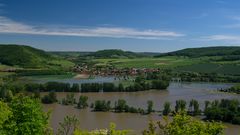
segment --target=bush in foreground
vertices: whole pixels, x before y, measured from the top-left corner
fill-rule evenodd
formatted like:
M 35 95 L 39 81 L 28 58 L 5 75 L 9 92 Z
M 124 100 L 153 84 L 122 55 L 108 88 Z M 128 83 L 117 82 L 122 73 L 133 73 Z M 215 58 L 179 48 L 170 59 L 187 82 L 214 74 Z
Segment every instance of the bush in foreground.
M 188 116 L 184 114 L 178 114 L 174 116 L 172 121 L 170 122 L 169 123 L 168 117 L 164 117 L 164 124 L 162 124 L 159 120 L 157 123 L 151 122 L 149 123 L 149 127 L 148 129 L 143 131 L 143 135 L 222 135 L 223 133 L 224 128 L 223 124 L 215 122 L 206 122 L 192 118 L 191 116 Z
M 126 135 L 131 131 L 125 130 L 116 130 L 116 125 L 112 123 L 111 122 L 109 129 L 103 129 L 90 131 L 76 130 L 74 133 L 74 135 Z

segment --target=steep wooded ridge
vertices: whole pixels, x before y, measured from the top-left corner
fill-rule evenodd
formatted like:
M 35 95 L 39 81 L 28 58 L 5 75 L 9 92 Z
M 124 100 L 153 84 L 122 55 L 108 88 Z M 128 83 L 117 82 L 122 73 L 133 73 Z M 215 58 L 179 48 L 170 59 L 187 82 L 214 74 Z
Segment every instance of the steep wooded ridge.
M 0 47 L 0 63 L 5 65 L 14 66 L 24 67 L 33 68 L 40 68 L 52 66 L 61 66 L 61 62 L 65 63 L 65 60 L 63 60 L 48 53 L 42 50 L 34 48 L 29 46 L 21 45 L 14 45 L 10 44 L 6 45 L 1 44 Z
M 217 46 L 215 47 L 210 47 L 194 48 L 189 48 L 177 51 L 167 53 L 156 56 L 156 57 L 167 56 L 183 56 L 194 57 L 211 56 L 227 56 L 236 55 L 240 55 L 240 47 L 236 46 Z

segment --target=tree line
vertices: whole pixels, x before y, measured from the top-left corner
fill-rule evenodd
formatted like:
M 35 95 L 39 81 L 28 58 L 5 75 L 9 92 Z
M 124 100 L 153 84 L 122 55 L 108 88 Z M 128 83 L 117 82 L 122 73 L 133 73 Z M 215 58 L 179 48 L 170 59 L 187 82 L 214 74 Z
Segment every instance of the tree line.
M 128 112 L 132 113 L 149 114 L 153 112 L 161 112 L 162 115 L 171 115 L 183 112 L 185 112 L 189 115 L 194 116 L 200 115 L 204 115 L 207 120 L 217 120 L 231 123 L 236 124 L 240 124 L 240 103 L 238 100 L 232 99 L 233 100 L 226 99 L 210 101 L 205 101 L 204 109 L 202 110 L 200 109 L 200 105 L 198 101 L 194 99 L 190 100 L 188 104 L 187 101 L 181 99 L 177 100 L 176 100 L 174 108 L 172 107 L 170 102 L 166 102 L 164 103 L 164 107 L 162 111 L 157 111 L 152 108 L 154 104 L 152 100 L 147 101 L 147 109 L 133 107 L 128 105 L 126 100 L 122 99 L 118 99 L 117 102 L 116 100 L 112 106 L 112 101 L 108 100 L 97 100 L 93 103 L 91 103 L 90 107 L 95 111 L 107 112 L 111 111 L 112 112 Z M 83 95 L 80 96 L 78 101 L 77 103 L 73 93 L 66 95 L 66 99 L 64 97 L 60 103 L 64 105 L 72 105 L 76 104 L 78 109 L 83 109 L 89 106 L 88 103 L 88 97 Z M 54 98 L 50 101 L 55 101 L 56 103 L 56 94 L 54 97 L 54 94 L 50 92 L 48 96 Z M 43 96 L 42 101 L 46 98 L 44 97 Z M 42 102 L 45 103 L 47 102 Z
M 40 102 L 38 98 L 31 97 L 24 95 L 20 94 L 7 102 L 0 101 L 0 134 L 6 135 L 15 134 L 27 134 L 52 135 L 53 133 L 52 129 L 49 126 L 49 113 L 45 113 Z M 176 100 L 175 113 L 172 113 L 173 117 L 173 120 L 169 122 L 166 118 L 164 123 L 159 122 L 155 123 L 150 121 L 149 128 L 142 132 L 143 135 L 174 135 L 180 132 L 187 135 L 194 134 L 214 135 L 223 133 L 224 126 L 220 123 L 214 122 L 204 122 L 193 118 L 188 115 L 184 111 L 186 108 L 186 101 L 182 100 Z M 224 99 L 220 101 L 205 102 L 205 109 L 204 113 L 206 113 L 208 119 L 212 119 L 217 120 L 224 119 L 229 121 L 234 116 L 239 115 L 239 102 L 236 100 L 228 100 Z M 83 131 L 79 129 L 79 121 L 76 117 L 68 116 L 64 118 L 64 121 L 59 123 L 59 128 L 57 134 L 62 135 L 71 135 L 69 134 L 79 135 L 81 134 L 94 135 L 94 132 Z M 127 107 L 126 101 L 120 99 L 115 102 L 114 108 L 116 112 L 125 112 Z M 116 127 L 112 125 L 110 129 L 106 131 L 109 135 L 117 135 L 121 134 L 124 135 L 128 133 L 126 130 L 121 131 L 114 128 Z M 85 103 L 87 103 L 88 98 L 85 96 L 80 96 L 79 98 L 78 107 L 83 108 L 89 106 Z M 189 111 L 191 108 L 197 112 L 198 105 L 196 100 L 192 100 L 189 104 Z M 95 104 L 105 104 L 106 108 L 105 109 L 111 108 L 110 102 L 102 101 L 96 101 Z M 149 101 L 146 103 L 148 104 L 147 111 L 152 111 L 153 102 Z M 171 106 L 167 101 L 164 106 Z M 172 112 L 168 108 L 165 112 Z M 229 111 L 227 113 L 223 111 Z M 100 131 L 97 132 L 100 134 Z
M 130 82 L 130 85 L 126 86 L 125 86 L 121 83 L 117 84 L 109 82 L 101 83 L 81 83 L 83 84 L 74 83 L 71 85 L 70 83 L 54 82 L 48 82 L 44 84 L 32 83 L 25 84 L 24 86 L 23 86 L 26 91 L 31 92 L 48 92 L 52 91 L 59 92 L 131 92 L 148 90 L 153 89 L 157 89 L 161 90 L 166 89 L 169 85 L 169 81 L 167 80 L 160 80 L 144 81 L 135 79 L 137 80 L 133 82 Z
M 221 89 L 218 91 L 223 92 L 233 93 L 240 94 L 240 84 L 238 84 L 236 85 L 226 89 Z

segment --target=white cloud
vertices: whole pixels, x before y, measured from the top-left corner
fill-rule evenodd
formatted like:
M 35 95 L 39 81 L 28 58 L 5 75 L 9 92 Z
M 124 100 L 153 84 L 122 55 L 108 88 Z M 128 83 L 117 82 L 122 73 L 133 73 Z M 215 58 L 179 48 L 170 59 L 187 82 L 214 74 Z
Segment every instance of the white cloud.
M 238 35 L 212 35 L 210 36 L 204 37 L 201 39 L 208 41 L 225 41 L 231 43 L 240 43 L 240 36 Z
M 120 38 L 124 38 L 145 39 L 167 39 L 171 38 L 184 36 L 184 34 L 179 33 L 171 31 L 167 31 L 151 30 L 152 29 L 144 30 L 139 30 L 131 28 L 113 27 L 97 27 L 93 28 L 85 27 L 46 27 L 41 27 L 33 26 L 17 22 L 5 17 L 1 16 L 0 17 L 0 33 L 12 33 L 25 34 L 46 35 L 65 36 L 69 36 L 90 37 L 101 37 Z

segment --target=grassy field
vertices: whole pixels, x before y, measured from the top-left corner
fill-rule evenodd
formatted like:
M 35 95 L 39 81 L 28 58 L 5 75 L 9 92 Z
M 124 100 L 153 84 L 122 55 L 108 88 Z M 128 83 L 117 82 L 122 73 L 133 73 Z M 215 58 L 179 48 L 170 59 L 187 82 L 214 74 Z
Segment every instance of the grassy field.
M 190 58 L 185 57 L 169 56 L 165 56 L 167 57 L 153 58 L 145 58 L 125 59 L 94 59 L 94 63 L 95 62 L 99 63 L 96 65 L 103 65 L 101 66 L 108 65 L 113 65 L 118 68 L 167 68 L 172 69 L 176 71 L 190 71 L 194 72 L 211 73 L 229 74 L 234 75 L 240 75 L 240 61 L 214 61 L 220 57 L 210 57 Z
M 180 66 L 190 65 L 195 64 L 200 62 L 200 60 L 198 59 L 192 59 L 180 57 L 163 57 L 161 58 L 144 58 L 126 59 L 95 59 L 94 61 L 100 64 L 105 65 L 113 65 L 117 67 L 118 68 L 172 68 Z

